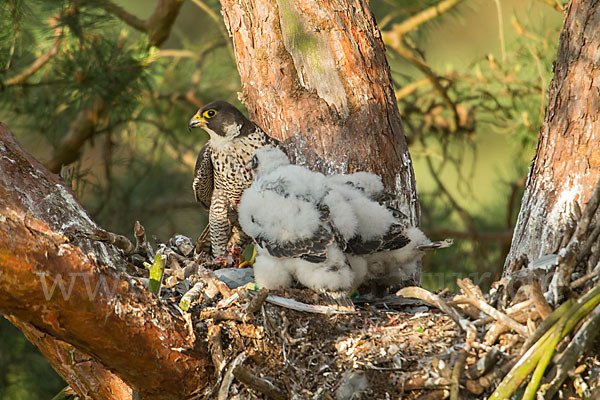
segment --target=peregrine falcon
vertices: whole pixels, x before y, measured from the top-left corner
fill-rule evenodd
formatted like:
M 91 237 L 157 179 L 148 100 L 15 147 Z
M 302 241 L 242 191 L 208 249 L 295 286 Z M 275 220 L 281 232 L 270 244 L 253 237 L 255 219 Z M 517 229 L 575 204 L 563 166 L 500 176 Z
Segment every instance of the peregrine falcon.
M 395 280 L 406 276 L 413 271 L 425 248 L 444 247 L 438 242 L 431 243 L 417 227 L 408 227 L 406 216 L 379 203 L 384 193 L 380 178 L 373 174 L 363 172 L 347 175 L 327 176 L 290 163 L 285 154 L 278 149 L 260 149 L 255 153 L 252 164 L 255 181 L 242 197 L 239 209 L 239 219 L 244 231 L 254 239 L 258 253 L 255 264 L 255 278 L 258 285 L 266 288 L 289 287 L 293 278 L 304 285 L 316 289 L 338 290 L 356 287 L 365 281 L 388 278 Z
M 209 224 L 212 255 L 220 262 L 226 262 L 228 254 L 233 258 L 227 262 L 236 262 L 249 239 L 241 229 L 237 220 L 237 207 L 243 191 L 252 184 L 252 174 L 248 167 L 256 150 L 266 146 L 278 146 L 280 142 L 270 137 L 259 127 L 243 115 L 238 109 L 225 101 L 215 101 L 199 109 L 189 122 L 188 128 L 203 128 L 211 137 L 199 152 L 194 172 L 193 189 L 196 200 L 209 209 Z

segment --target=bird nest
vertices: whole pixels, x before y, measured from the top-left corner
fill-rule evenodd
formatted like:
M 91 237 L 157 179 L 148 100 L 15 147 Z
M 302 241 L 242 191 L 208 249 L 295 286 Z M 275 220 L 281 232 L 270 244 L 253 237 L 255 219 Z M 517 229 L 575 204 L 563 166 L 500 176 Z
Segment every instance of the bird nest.
M 198 339 L 208 348 L 214 365 L 215 385 L 198 393 L 197 398 L 238 399 L 272 398 L 277 399 L 442 399 L 446 398 L 467 399 L 487 398 L 496 390 L 502 389 L 503 379 L 511 370 L 517 371 L 528 350 L 542 352 L 549 350 L 539 344 L 560 318 L 571 313 L 563 306 L 563 314 L 553 312 L 545 301 L 537 281 L 520 287 L 514 301 L 507 300 L 507 288 L 514 290 L 516 284 L 508 277 L 497 283 L 490 294 L 484 296 L 478 288 L 468 280 L 459 280 L 460 294 L 453 296 L 437 295 L 415 287 L 402 289 L 399 293 L 417 300 L 395 295 L 369 301 L 355 299 L 355 311 L 338 311 L 324 304 L 321 296 L 308 289 L 289 289 L 277 291 L 255 290 L 242 286 L 232 289 L 201 264 L 196 264 L 198 271 L 190 276 L 190 285 L 202 288 L 189 309 Z M 600 363 L 593 353 L 581 356 L 579 351 L 560 382 L 548 378 L 548 390 L 561 391 L 563 396 L 578 398 L 587 397 L 600 378 Z M 567 335 L 557 342 L 557 367 L 572 349 L 577 333 L 571 341 Z M 162 295 L 174 304 L 182 298 L 174 285 Z M 489 304 L 502 305 L 501 310 Z M 531 372 L 520 372 L 527 377 Z M 560 374 L 560 366 L 554 375 Z
M 258 290 L 251 285 L 233 284 L 211 265 L 203 252 L 196 254 L 190 240 L 179 236 L 159 245 L 149 278 L 140 278 L 153 288 L 153 267 L 161 269 L 159 294 L 166 306 L 192 320 L 199 345 L 209 352 L 214 368 L 214 385 L 199 390 L 195 398 L 236 399 L 392 399 L 455 399 L 510 398 L 516 394 L 521 398 L 534 399 L 537 391 L 547 398 L 595 398 L 599 395 L 600 367 L 595 339 L 600 330 L 600 287 L 597 267 L 600 248 L 590 230 L 598 230 L 587 224 L 584 230 L 576 229 L 567 245 L 557 254 L 530 262 L 520 259 L 509 270 L 510 274 L 494 284 L 486 295 L 468 279 L 458 280 L 460 293 L 453 296 L 442 293 L 435 294 L 418 287 L 405 288 L 386 298 L 355 298 L 353 309 L 336 309 L 324 303 L 320 295 L 308 289 Z M 136 246 L 127 243 L 128 252 L 150 259 L 153 252 L 140 225 L 136 224 Z M 97 239 L 115 244 L 121 239 L 106 231 L 94 232 Z

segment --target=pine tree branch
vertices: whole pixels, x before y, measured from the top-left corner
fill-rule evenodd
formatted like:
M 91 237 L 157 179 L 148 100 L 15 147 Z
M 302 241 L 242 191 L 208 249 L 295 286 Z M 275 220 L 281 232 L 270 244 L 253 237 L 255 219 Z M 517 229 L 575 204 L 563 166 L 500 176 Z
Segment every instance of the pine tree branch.
M 106 111 L 105 102 L 99 99 L 91 106 L 81 111 L 70 125 L 69 130 L 55 151 L 51 159 L 45 162 L 46 168 L 55 173 L 58 173 L 63 165 L 67 165 L 77 160 L 84 145 L 89 139 L 95 135 L 98 122 L 104 115 Z
M 63 29 L 61 26 L 57 26 L 57 22 L 56 18 L 50 18 L 50 25 L 54 31 L 54 40 L 49 51 L 43 54 L 35 60 L 32 64 L 19 74 L 1 83 L 0 87 L 5 87 L 19 85 L 23 83 L 31 76 L 41 69 L 49 60 L 56 56 L 58 52 L 59 45 L 63 36 Z
M 183 4 L 183 0 L 159 0 L 153 13 L 146 21 L 147 31 L 146 31 L 149 37 L 149 45 L 159 47 L 168 37 L 171 31 L 172 26 L 179 13 L 180 9 Z
M 133 28 L 142 32 L 147 32 L 147 21 L 141 19 L 131 14 L 124 9 L 120 6 L 116 4 L 109 0 L 104 0 L 96 4 L 99 6 L 99 7 L 112 14 Z
M 394 41 L 401 42 L 403 36 L 407 33 L 412 31 L 421 25 L 443 14 L 458 5 L 465 0 L 444 0 L 437 4 L 428 8 L 398 24 L 394 24 L 390 30 L 384 34 L 389 37 L 395 37 Z
M 46 167 L 54 173 L 58 173 L 63 165 L 67 165 L 77 160 L 85 143 L 94 136 L 97 132 L 96 128 L 99 120 L 104 116 L 110 99 L 102 99 L 98 98 L 90 107 L 80 111 L 75 120 L 71 123 L 68 133 L 61 142 L 51 159 L 46 162 Z M 146 27 L 145 31 L 149 37 L 149 46 L 160 46 L 167 38 L 171 30 L 173 24 L 183 3 L 183 0 L 159 0 L 153 14 L 143 23 Z M 111 94 L 112 99 L 116 98 L 127 88 L 124 86 L 117 92 Z M 100 5 L 104 5 L 104 9 L 111 4 L 108 0 Z M 119 7 L 115 5 L 112 9 L 115 13 Z M 122 10 L 125 16 L 126 11 Z

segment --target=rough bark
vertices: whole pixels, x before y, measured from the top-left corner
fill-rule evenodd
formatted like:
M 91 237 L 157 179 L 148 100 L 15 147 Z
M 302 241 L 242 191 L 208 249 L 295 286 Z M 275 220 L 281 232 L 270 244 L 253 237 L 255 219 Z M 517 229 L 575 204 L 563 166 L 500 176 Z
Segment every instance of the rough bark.
M 32 325 L 22 321 L 12 316 L 7 316 L 8 320 L 21 330 L 29 341 L 34 344 L 71 387 L 84 398 L 105 399 L 130 399 L 132 395 L 132 389 L 118 377 L 89 355 L 81 352 L 68 343 L 58 340 L 47 334 L 37 329 Z
M 531 261 L 556 251 L 569 224 L 570 215 L 575 215 L 575 202 L 583 209 L 591 194 L 596 182 L 600 177 L 600 120 L 598 116 L 600 100 L 600 2 L 589 0 L 573 0 L 566 9 L 565 23 L 561 34 L 554 76 L 549 91 L 549 101 L 535 156 L 530 168 L 527 184 L 513 238 L 510 252 L 505 264 L 504 271 L 523 254 Z
M 94 394 L 94 398 L 123 398 L 108 393 L 128 393 L 122 382 L 141 393 L 143 397 L 177 399 L 188 397 L 195 390 L 209 382 L 212 368 L 206 348 L 198 348 L 190 320 L 165 307 L 136 280 L 121 272 L 126 261 L 120 252 L 109 246 L 79 238 L 78 232 L 90 232 L 97 227 L 63 184 L 22 149 L 5 126 L 0 124 L 0 311 L 23 329 L 58 371 L 84 399 L 89 387 L 110 386 Z M 89 370 L 82 370 L 76 360 L 78 352 L 88 354 L 93 360 Z M 100 375 L 95 379 L 89 377 L 95 373 L 105 373 L 104 383 Z M 67 342 L 67 346 L 61 346 L 58 341 Z
M 241 77 L 244 100 L 252 119 L 271 135 L 286 142 L 291 154 L 299 164 L 305 164 L 327 173 L 338 172 L 370 171 L 382 176 L 387 189 L 398 193 L 402 200 L 403 211 L 417 224 L 419 212 L 413 169 L 392 87 L 389 67 L 380 33 L 366 1 L 356 0 L 325 0 L 315 6 L 314 2 L 303 0 L 221 0 L 225 22 L 233 38 L 237 65 Z

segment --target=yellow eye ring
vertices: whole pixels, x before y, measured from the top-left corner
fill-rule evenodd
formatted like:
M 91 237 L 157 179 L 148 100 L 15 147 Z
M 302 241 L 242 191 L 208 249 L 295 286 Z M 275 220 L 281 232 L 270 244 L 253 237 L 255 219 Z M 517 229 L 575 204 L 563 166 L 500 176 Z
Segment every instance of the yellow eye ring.
M 214 117 L 217 113 L 217 111 L 213 109 L 208 109 L 210 110 L 204 111 L 202 115 L 206 118 L 210 118 Z

